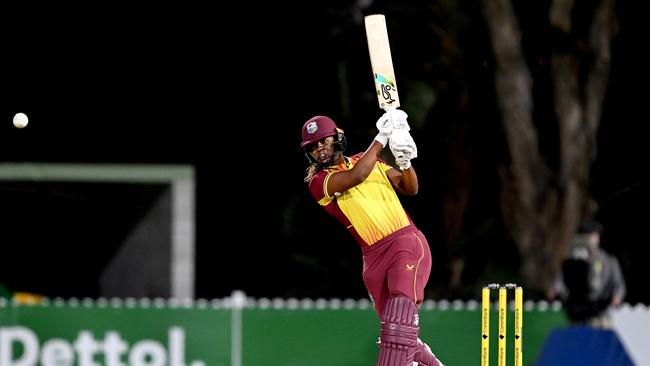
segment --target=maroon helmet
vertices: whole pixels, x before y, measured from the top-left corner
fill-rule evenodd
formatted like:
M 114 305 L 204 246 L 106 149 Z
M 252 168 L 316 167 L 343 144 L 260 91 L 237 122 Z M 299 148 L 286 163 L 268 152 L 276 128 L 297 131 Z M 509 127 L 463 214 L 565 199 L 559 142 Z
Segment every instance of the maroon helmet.
M 331 136 L 336 136 L 335 140 L 333 144 L 336 150 L 340 151 L 344 151 L 346 146 L 346 142 L 343 130 L 337 127 L 334 121 L 330 118 L 326 116 L 322 116 L 318 115 L 311 118 L 305 122 L 302 128 L 302 141 L 300 146 L 304 148 L 307 158 L 313 162 L 317 162 L 311 156 L 308 151 L 310 145 L 319 141 L 324 138 Z
M 337 134 L 337 127 L 334 121 L 330 118 L 326 116 L 316 116 L 309 119 L 302 127 L 302 140 L 301 147 L 309 145 L 329 136 L 333 136 Z

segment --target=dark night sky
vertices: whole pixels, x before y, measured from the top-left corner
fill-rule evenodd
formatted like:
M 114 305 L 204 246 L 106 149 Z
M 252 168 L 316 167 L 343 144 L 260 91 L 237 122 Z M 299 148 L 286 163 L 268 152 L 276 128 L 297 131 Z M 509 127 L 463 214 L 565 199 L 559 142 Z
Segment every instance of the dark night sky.
M 208 297 L 223 296 L 240 287 L 255 296 L 365 296 L 360 277 L 359 251 L 347 233 L 313 204 L 302 182 L 306 162 L 299 147 L 299 128 L 312 115 L 327 114 L 338 119 L 348 134 L 351 150 L 362 151 L 373 136 L 374 121 L 380 114 L 375 104 L 363 28 L 342 4 L 255 7 L 254 13 L 243 6 L 219 6 L 217 10 L 188 6 L 133 9 L 81 9 L 87 16 L 45 17 L 50 12 L 70 9 L 30 9 L 33 21 L 19 27 L 13 22 L 5 22 L 2 29 L 3 65 L 0 80 L 3 92 L 0 114 L 0 162 L 49 162 L 172 163 L 193 164 L 197 170 L 197 296 Z M 601 219 L 610 224 L 617 239 L 644 245 L 648 242 L 641 234 L 641 199 L 647 198 L 640 179 L 644 153 L 640 123 L 646 119 L 637 76 L 645 67 L 634 46 L 638 39 L 632 9 L 621 9 L 622 33 L 614 45 L 611 86 L 599 140 L 599 158 L 593 170 L 595 195 L 602 205 Z M 442 136 L 434 142 L 421 142 L 421 164 L 432 168 L 420 168 L 421 196 L 404 202 L 429 239 L 438 265 L 444 266 L 445 250 L 437 231 L 436 194 L 443 165 L 436 156 Z M 474 229 L 496 215 L 494 160 L 500 148 L 493 140 L 479 141 L 475 148 L 482 159 L 476 173 L 481 181 L 473 199 Z M 418 79 L 418 61 L 428 39 L 399 33 L 392 48 L 398 76 Z M 420 18 L 416 7 L 385 12 L 408 31 L 408 19 L 416 29 Z M 17 131 L 9 121 L 19 110 L 30 115 L 30 126 Z M 480 22 L 467 18 L 467 38 L 483 42 Z M 479 70 L 473 75 L 475 84 L 488 80 L 487 86 L 474 88 L 490 93 L 490 74 Z M 498 134 L 498 122 L 486 120 L 476 133 Z M 257 276 L 233 274 L 244 261 L 257 268 Z M 431 286 L 441 285 L 445 269 L 434 269 Z M 343 91 L 338 84 L 343 64 L 349 88 Z M 478 45 L 472 51 L 479 55 L 486 46 Z M 640 252 L 622 248 L 631 256 Z M 650 301 L 647 295 L 636 296 Z

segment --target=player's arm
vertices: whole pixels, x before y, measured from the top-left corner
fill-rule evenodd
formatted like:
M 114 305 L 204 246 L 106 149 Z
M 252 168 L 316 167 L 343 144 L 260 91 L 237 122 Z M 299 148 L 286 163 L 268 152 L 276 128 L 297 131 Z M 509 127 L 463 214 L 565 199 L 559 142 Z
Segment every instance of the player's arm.
M 401 171 L 397 169 L 389 169 L 386 173 L 388 177 L 392 184 L 399 193 L 405 195 L 412 196 L 417 194 L 419 189 L 419 184 L 416 172 L 411 165 L 409 168 Z
M 363 155 L 356 163 L 352 169 L 331 174 L 326 183 L 326 195 L 332 196 L 336 193 L 341 193 L 363 182 L 368 176 L 374 167 L 380 156 L 380 154 L 384 147 L 386 142 L 379 139 L 380 135 L 377 137 Z

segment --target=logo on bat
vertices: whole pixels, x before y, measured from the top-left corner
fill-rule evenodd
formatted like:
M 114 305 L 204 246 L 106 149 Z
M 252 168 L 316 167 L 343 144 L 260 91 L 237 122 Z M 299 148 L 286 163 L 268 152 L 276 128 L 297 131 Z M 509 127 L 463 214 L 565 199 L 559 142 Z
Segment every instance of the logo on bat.
M 396 91 L 395 82 L 387 78 L 383 75 L 375 74 L 375 82 L 381 84 L 381 91 L 377 89 L 377 94 L 381 94 L 382 98 L 386 100 L 386 103 L 390 104 L 396 101 L 391 97 L 391 91 Z

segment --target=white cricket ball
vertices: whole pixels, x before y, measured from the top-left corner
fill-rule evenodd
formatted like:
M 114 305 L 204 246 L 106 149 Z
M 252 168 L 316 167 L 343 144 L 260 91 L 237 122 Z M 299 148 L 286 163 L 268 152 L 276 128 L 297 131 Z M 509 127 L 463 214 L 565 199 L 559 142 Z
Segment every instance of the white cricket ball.
M 15 127 L 20 128 L 24 128 L 28 123 L 28 118 L 26 114 L 22 113 L 17 113 L 13 118 L 13 123 Z

